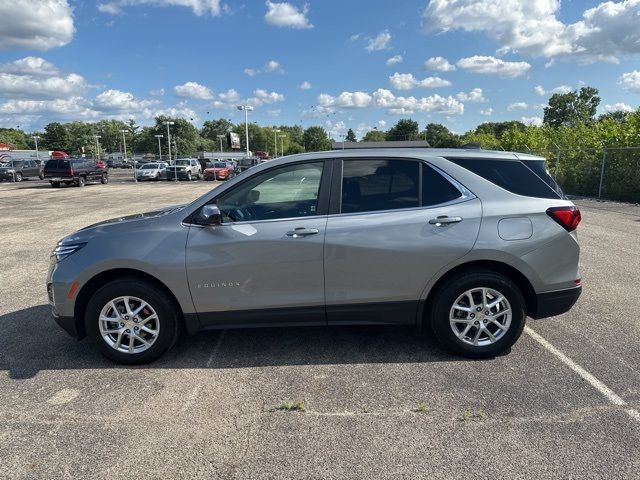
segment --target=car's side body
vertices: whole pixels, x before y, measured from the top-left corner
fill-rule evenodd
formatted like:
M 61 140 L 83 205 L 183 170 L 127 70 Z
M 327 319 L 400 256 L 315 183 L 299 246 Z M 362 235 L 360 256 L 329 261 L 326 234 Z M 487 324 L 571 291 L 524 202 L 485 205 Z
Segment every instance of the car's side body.
M 42 176 L 42 167 L 34 160 L 11 160 L 0 166 L 0 181 L 4 180 L 7 181 L 20 181 L 27 178 L 38 178 Z
M 199 161 L 193 157 L 189 159 L 177 159 L 173 165 L 168 165 L 166 169 L 166 175 L 168 180 L 179 179 L 185 179 L 183 180 L 199 178 L 203 172 Z
M 479 267 L 505 273 L 514 279 L 526 300 L 526 313 L 533 318 L 560 314 L 572 307 L 580 293 L 578 263 L 579 249 L 575 232 L 569 233 L 548 216 L 547 209 L 573 205 L 565 199 L 529 197 L 515 194 L 455 163 L 452 159 L 479 158 L 505 162 L 519 160 L 515 154 L 497 152 L 425 149 L 408 151 L 388 150 L 322 152 L 282 158 L 258 165 L 249 173 L 232 179 L 187 206 L 104 222 L 67 237 L 61 244 L 83 243 L 83 249 L 59 263 L 53 263 L 49 275 L 49 296 L 57 322 L 78 339 L 84 335 L 84 310 L 92 293 L 101 285 L 120 276 L 136 276 L 156 285 L 175 303 L 190 333 L 204 329 L 271 325 L 392 324 L 422 324 L 431 295 L 453 272 Z M 423 179 L 426 173 L 444 178 L 459 192 L 459 197 L 444 203 L 407 208 L 347 213 L 341 211 L 343 173 L 348 161 L 414 161 Z M 304 216 L 253 221 L 234 221 L 211 227 L 198 224 L 195 217 L 205 205 L 210 205 L 240 189 L 243 184 L 279 168 L 301 168 L 308 165 L 321 165 L 317 206 Z M 447 218 L 461 219 L 444 226 Z

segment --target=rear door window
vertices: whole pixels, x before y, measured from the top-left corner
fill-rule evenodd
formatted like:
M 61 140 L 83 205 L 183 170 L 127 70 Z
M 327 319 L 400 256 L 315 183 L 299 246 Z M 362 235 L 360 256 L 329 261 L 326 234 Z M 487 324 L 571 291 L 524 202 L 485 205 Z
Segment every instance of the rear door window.
M 500 160 L 476 158 L 449 158 L 447 159 L 457 164 L 495 184 L 515 194 L 532 197 L 557 199 L 562 197 L 550 186 L 535 173 L 521 162 L 517 160 Z
M 399 209 L 416 207 L 420 206 L 419 198 L 420 188 L 420 162 L 408 160 L 394 160 L 372 159 L 370 160 L 343 160 L 342 192 L 341 213 L 352 213 Z
M 422 180 L 422 206 L 431 206 L 446 203 L 462 197 L 461 191 L 456 187 L 446 178 L 434 169 L 426 165 L 423 165 Z

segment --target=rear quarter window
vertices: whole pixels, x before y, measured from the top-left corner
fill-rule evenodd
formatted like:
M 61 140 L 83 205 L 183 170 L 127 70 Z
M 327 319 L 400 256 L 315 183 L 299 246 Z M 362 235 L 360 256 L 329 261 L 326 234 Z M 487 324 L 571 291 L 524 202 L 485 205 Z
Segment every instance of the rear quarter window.
M 478 175 L 500 187 L 519 195 L 532 197 L 556 199 L 563 197 L 559 193 L 519 160 L 499 160 L 476 158 L 447 158 L 452 162 Z

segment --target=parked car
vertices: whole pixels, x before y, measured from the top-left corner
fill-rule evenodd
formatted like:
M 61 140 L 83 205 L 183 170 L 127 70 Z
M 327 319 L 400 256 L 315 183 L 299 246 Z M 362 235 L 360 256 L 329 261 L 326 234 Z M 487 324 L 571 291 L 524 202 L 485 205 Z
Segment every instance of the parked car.
M 156 162 L 152 163 L 146 163 L 136 170 L 136 179 L 139 181 L 153 180 L 158 181 L 156 180 L 166 179 L 166 173 L 167 163 L 163 162 Z
M 251 157 L 249 158 L 243 158 L 239 159 L 237 164 L 237 168 L 239 172 L 242 172 L 251 168 L 261 163 L 260 159 L 256 157 Z
M 54 318 L 68 332 L 79 339 L 87 335 L 104 355 L 118 362 L 136 364 L 151 361 L 172 347 L 182 326 L 191 334 L 199 330 L 274 325 L 321 325 L 370 324 L 413 325 L 433 335 L 446 349 L 473 358 L 491 357 L 507 352 L 523 332 L 526 316 L 539 319 L 567 312 L 581 295 L 577 230 L 581 212 L 568 200 L 545 169 L 543 157 L 502 152 L 437 149 L 370 149 L 317 153 L 284 157 L 267 162 L 211 191 L 187 205 L 100 222 L 63 238 L 53 252 L 47 287 Z
M 205 169 L 204 174 L 204 180 L 227 180 L 235 176 L 235 171 L 233 165 L 223 162 L 216 162 L 209 168 Z
M 10 160 L 1 164 L 0 165 L 0 181 L 5 181 L 20 182 L 26 178 L 38 178 L 43 179 L 42 167 L 37 164 L 35 160 Z
M 48 180 L 52 187 L 58 187 L 62 184 L 83 187 L 88 182 L 99 181 L 103 184 L 108 183 L 108 172 L 106 168 L 99 168 L 94 159 L 78 158 L 69 158 L 67 159 L 52 159 L 47 162 L 44 167 L 44 178 Z
M 174 165 L 167 166 L 166 175 L 168 180 L 179 179 L 190 180 L 202 178 L 202 171 L 200 163 L 196 158 L 189 158 L 187 159 L 176 159 Z
M 108 168 L 107 165 L 107 163 L 103 160 L 98 159 L 97 161 L 96 159 L 96 167 L 102 169 L 104 169 Z

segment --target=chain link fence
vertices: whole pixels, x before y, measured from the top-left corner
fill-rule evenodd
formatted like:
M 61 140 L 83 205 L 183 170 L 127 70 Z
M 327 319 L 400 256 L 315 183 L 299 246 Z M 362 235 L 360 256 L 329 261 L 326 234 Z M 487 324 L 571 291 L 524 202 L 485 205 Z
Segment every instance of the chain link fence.
M 553 175 L 566 194 L 571 195 L 626 202 L 640 203 L 640 147 L 623 147 L 557 149 L 537 154 L 547 158 L 547 169 Z M 527 153 L 537 153 L 532 151 Z

